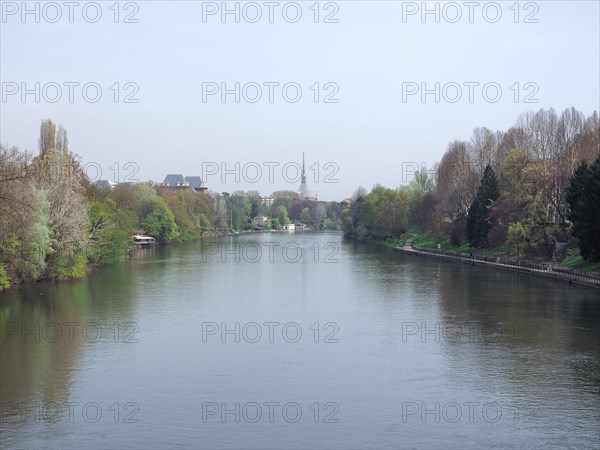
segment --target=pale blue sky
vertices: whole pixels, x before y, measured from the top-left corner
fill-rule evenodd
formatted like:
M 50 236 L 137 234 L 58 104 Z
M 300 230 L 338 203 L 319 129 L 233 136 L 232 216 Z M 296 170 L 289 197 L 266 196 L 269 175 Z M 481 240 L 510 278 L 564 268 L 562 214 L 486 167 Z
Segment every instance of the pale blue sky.
M 101 2 L 103 16 L 98 23 L 87 23 L 76 9 L 73 23 L 68 23 L 67 8 L 61 1 L 63 16 L 59 23 L 34 22 L 31 15 L 24 24 L 18 15 L 5 17 L 0 24 L 0 75 L 5 91 L 8 83 L 32 83 L 97 82 L 104 91 L 99 103 L 86 103 L 77 87 L 73 104 L 68 102 L 64 86 L 62 100 L 54 104 L 28 96 L 23 104 L 18 94 L 1 100 L 0 142 L 36 151 L 39 123 L 46 117 L 68 128 L 72 150 L 81 156 L 83 163 L 97 162 L 105 179 L 115 176 L 109 168 L 114 162 L 139 164 L 138 179 L 161 181 L 166 173 L 201 174 L 203 162 L 235 164 L 300 161 L 304 150 L 308 164 L 321 163 L 321 181 L 308 180 L 321 199 L 343 199 L 360 185 L 369 189 L 376 183 L 397 187 L 402 181 L 402 162 L 431 165 L 440 159 L 450 140 L 468 139 L 474 127 L 483 126 L 496 130 L 509 128 L 521 112 L 552 107 L 558 110 L 573 106 L 588 114 L 599 109 L 600 2 L 538 1 L 537 23 L 523 23 L 525 2 L 520 2 L 520 23 L 513 23 L 512 2 L 501 2 L 502 16 L 498 23 L 487 23 L 478 9 L 471 24 L 465 16 L 459 23 L 434 22 L 430 15 L 426 24 L 414 15 L 402 20 L 403 2 L 338 2 L 337 23 L 313 23 L 312 2 L 299 2 L 304 14 L 298 23 L 287 23 L 277 9 L 274 23 L 267 23 L 265 2 L 258 2 L 265 14 L 259 23 L 235 22 L 230 15 L 226 24 L 216 15 L 202 23 L 203 2 L 138 1 L 137 23 L 113 23 L 112 2 Z M 267 101 L 265 88 L 261 102 L 220 103 L 217 95 L 202 103 L 202 82 L 250 83 L 297 82 L 304 91 L 299 103 L 286 103 L 277 89 L 274 104 Z M 417 95 L 402 103 L 402 83 L 496 82 L 504 89 L 498 103 L 486 103 L 477 87 L 474 102 L 434 103 L 432 95 L 423 104 Z M 242 177 L 237 184 L 231 174 L 223 184 L 218 174 L 207 178 L 207 186 L 217 192 L 256 189 L 265 195 L 280 189 L 297 189 L 298 182 L 287 183 L 277 168 L 274 183 L 269 182 L 266 166 L 261 179 L 253 185 Z M 109 88 L 114 82 L 138 84 L 137 104 L 114 103 Z M 538 84 L 537 104 L 515 103 L 510 88 L 516 82 Z M 337 103 L 314 103 L 310 86 L 317 82 L 338 84 Z M 338 164 L 337 183 L 323 183 L 327 161 Z M 467 16 L 465 2 L 456 2 Z

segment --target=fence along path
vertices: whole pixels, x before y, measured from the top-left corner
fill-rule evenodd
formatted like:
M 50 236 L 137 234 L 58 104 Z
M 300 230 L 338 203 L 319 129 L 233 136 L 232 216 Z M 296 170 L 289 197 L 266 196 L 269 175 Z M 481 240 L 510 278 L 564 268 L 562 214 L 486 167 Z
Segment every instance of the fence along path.
M 501 257 L 480 256 L 467 253 L 463 253 L 434 249 L 418 247 L 412 245 L 412 239 L 408 239 L 403 247 L 395 247 L 399 250 L 410 253 L 437 257 L 485 266 L 496 267 L 558 279 L 588 286 L 600 289 L 600 273 L 581 269 L 569 268 L 551 264 L 544 264 L 512 259 Z

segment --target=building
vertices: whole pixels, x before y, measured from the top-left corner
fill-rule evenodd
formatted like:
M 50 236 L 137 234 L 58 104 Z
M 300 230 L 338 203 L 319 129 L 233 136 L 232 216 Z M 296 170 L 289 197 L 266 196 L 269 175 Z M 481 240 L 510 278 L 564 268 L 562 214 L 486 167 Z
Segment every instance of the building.
M 168 174 L 165 178 L 163 182 L 164 186 L 172 188 L 189 187 L 189 183 L 187 182 L 182 174 Z
M 253 218 L 252 223 L 255 226 L 262 228 L 266 225 L 268 224 L 269 220 L 270 220 L 268 216 L 262 215 L 258 215 Z
M 98 180 L 93 184 L 99 189 L 112 189 L 118 184 L 109 180 Z
M 264 206 L 270 206 L 273 204 L 274 200 L 274 198 L 270 197 L 261 197 L 261 204 Z
M 194 191 L 199 192 L 203 192 L 203 193 L 208 191 L 208 187 L 205 187 L 204 183 L 200 176 L 187 176 L 186 175 L 185 180 L 190 186 Z
M 166 187 L 177 190 L 181 189 L 188 190 L 195 192 L 200 192 L 204 193 L 209 189 L 205 187 L 200 176 L 185 176 L 181 174 L 167 174 L 162 184 Z

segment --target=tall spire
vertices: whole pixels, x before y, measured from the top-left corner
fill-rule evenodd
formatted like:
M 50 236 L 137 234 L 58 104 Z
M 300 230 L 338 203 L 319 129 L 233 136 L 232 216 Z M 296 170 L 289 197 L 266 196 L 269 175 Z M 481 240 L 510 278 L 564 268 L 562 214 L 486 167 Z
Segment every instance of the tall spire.
M 305 165 L 305 156 L 303 151 L 302 173 L 301 178 L 301 184 L 306 185 Z
M 301 178 L 301 182 L 298 193 L 299 193 L 301 199 L 308 199 L 310 198 L 310 194 L 306 180 L 305 165 L 305 160 L 304 151 L 303 153 L 302 171 Z

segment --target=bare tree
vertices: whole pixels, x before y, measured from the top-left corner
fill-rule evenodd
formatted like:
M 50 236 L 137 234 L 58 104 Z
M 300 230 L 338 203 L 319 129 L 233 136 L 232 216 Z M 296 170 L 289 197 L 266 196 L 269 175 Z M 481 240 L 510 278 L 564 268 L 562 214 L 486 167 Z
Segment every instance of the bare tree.
M 362 187 L 358 187 L 354 192 L 351 198 L 352 201 L 356 201 L 358 199 L 367 195 L 367 192 L 365 188 L 361 186 Z
M 453 221 L 466 218 L 469 208 L 476 194 L 479 175 L 471 161 L 467 150 L 468 144 L 463 141 L 453 141 L 449 146 L 438 167 L 437 182 L 437 187 L 442 207 Z
M 56 149 L 56 126 L 51 120 L 47 119 L 42 121 L 40 129 L 39 147 L 40 155 L 43 156 L 47 150 L 52 149 Z
M 6 148 L 0 144 L 0 208 L 5 214 L 11 211 L 15 208 L 24 207 L 32 207 L 20 193 L 19 189 L 15 188 L 16 184 L 27 183 L 31 175 L 30 170 L 31 154 L 27 152 L 22 152 L 16 147 Z
M 495 132 L 485 127 L 483 128 L 475 128 L 468 146 L 468 150 L 470 158 L 479 173 L 482 173 L 487 165 L 491 165 L 496 171 L 500 167 L 503 159 L 502 144 L 503 132 Z

